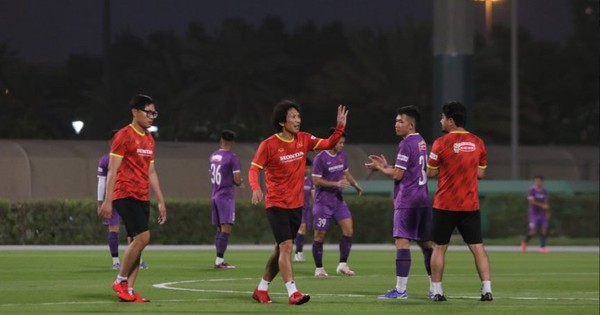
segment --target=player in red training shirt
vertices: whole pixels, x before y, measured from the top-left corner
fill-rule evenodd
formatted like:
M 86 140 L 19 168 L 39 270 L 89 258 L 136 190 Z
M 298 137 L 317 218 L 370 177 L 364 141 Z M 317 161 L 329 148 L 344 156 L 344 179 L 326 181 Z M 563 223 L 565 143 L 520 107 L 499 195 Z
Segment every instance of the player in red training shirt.
M 345 128 L 348 110 L 343 105 L 339 106 L 337 112 L 337 126 L 333 134 L 328 139 L 320 139 L 308 133 L 300 131 L 301 118 L 299 105 L 289 100 L 284 100 L 274 106 L 271 121 L 277 133 L 261 142 L 251 164 L 248 177 L 252 192 L 252 203 L 256 204 L 265 199 L 267 217 L 277 243 L 272 254 L 267 262 L 263 277 L 253 294 L 253 298 L 260 303 L 272 303 L 268 293 L 268 286 L 280 270 L 288 293 L 288 303 L 298 305 L 309 302 L 310 296 L 299 292 L 296 288 L 292 268 L 291 255 L 296 234 L 301 223 L 302 209 L 304 201 L 304 176 L 307 153 L 312 150 L 324 150 L 333 148 L 340 138 Z M 266 195 L 265 197 L 258 181 L 259 170 L 264 170 L 265 174 Z
M 99 210 L 99 215 L 106 219 L 112 215 L 113 207 L 120 215 L 125 225 L 128 236 L 133 239 L 126 250 L 120 270 L 112 287 L 121 301 L 130 302 L 150 302 L 133 290 L 139 267 L 140 259 L 144 248 L 148 245 L 150 238 L 148 223 L 150 211 L 149 202 L 149 187 L 153 190 L 158 200 L 159 216 L 158 220 L 159 224 L 165 224 L 167 217 L 167 213 L 157 174 L 154 165 L 154 140 L 152 136 L 147 130 L 158 115 L 154 102 L 148 95 L 137 95 L 129 103 L 133 117 L 132 123 L 118 131 L 111 143 L 110 156 L 106 187 L 106 196 Z
M 446 134 L 434 141 L 427 163 L 428 170 L 427 175 L 431 178 L 439 174 L 438 187 L 434 197 L 432 223 L 432 239 L 436 245 L 431 258 L 433 301 L 446 301 L 442 288 L 442 279 L 446 252 L 453 230 L 457 228 L 474 257 L 477 270 L 482 282 L 481 293 L 481 301 L 492 301 L 491 279 L 489 259 L 483 244 L 480 218 L 478 188 L 478 180 L 484 176 L 487 163 L 487 153 L 484 143 L 480 138 L 465 130 L 466 112 L 464 105 L 458 102 L 450 102 L 442 106 L 441 128 Z

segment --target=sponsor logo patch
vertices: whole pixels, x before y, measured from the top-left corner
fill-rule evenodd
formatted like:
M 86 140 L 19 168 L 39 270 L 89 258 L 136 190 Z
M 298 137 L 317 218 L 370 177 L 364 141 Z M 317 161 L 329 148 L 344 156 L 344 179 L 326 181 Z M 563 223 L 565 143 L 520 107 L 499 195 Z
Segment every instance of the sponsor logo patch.
M 284 155 L 279 157 L 281 162 L 285 163 L 300 159 L 304 157 L 304 152 L 298 152 L 287 155 Z
M 146 149 L 138 148 L 136 152 L 137 152 L 138 155 L 145 156 L 152 156 L 153 152 L 152 150 L 148 149 Z
M 461 143 L 456 143 L 453 145 L 453 149 L 455 153 L 466 152 L 471 152 L 475 151 L 476 147 L 474 143 L 470 142 L 459 142 Z

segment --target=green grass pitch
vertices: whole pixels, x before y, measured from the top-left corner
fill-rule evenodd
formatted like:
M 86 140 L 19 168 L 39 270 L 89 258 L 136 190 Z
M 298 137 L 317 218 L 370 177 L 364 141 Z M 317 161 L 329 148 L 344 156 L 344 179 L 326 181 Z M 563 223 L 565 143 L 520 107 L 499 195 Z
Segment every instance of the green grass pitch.
M 395 286 L 395 252 L 391 250 L 352 250 L 349 263 L 356 273 L 354 277 L 335 276 L 338 250 L 325 250 L 324 264 L 331 277 L 324 279 L 313 278 L 314 267 L 308 246 L 308 262 L 294 264 L 297 286 L 299 290 L 312 296 L 310 303 L 299 306 L 288 305 L 284 286 L 279 276 L 271 285 L 270 291 L 274 304 L 262 305 L 251 299 L 251 293 L 260 279 L 269 250 L 228 250 L 225 260 L 239 267 L 234 270 L 216 270 L 212 268 L 215 253 L 211 250 L 171 250 L 149 249 L 144 252 L 144 259 L 151 268 L 140 271 L 136 290 L 151 299 L 151 303 L 119 303 L 109 287 L 117 272 L 109 269 L 111 261 L 107 250 L 66 250 L 60 251 L 10 250 L 0 251 L 0 314 L 109 314 L 345 314 L 503 314 L 599 314 L 599 252 L 552 252 L 548 254 L 495 251 L 489 251 L 492 268 L 494 302 L 485 303 L 478 300 L 480 285 L 471 254 L 467 251 L 448 251 L 446 258 L 446 266 L 443 284 L 448 301 L 436 304 L 427 298 L 428 284 L 420 251 L 412 250 L 412 265 L 408 288 L 409 298 L 405 300 L 378 300 L 376 296 Z

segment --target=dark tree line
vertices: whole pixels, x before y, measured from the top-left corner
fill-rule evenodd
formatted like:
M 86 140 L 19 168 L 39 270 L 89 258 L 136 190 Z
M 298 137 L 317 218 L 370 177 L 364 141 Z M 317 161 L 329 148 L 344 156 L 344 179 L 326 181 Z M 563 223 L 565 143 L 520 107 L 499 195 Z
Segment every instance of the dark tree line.
M 267 17 L 257 27 L 241 19 L 226 20 L 216 31 L 209 33 L 199 24 L 191 24 L 184 36 L 167 30 L 144 37 L 125 32 L 114 35 L 109 51 L 108 82 L 105 76 L 102 56 L 80 53 L 71 55 L 62 65 L 31 64 L 21 61 L 6 43 L 0 45 L 0 138 L 74 139 L 71 121 L 82 120 L 86 123 L 80 139 L 106 139 L 110 131 L 129 122 L 127 100 L 136 93 L 146 93 L 155 98 L 160 115 L 156 123 L 159 127 L 159 139 L 169 141 L 213 141 L 224 127 L 237 130 L 242 141 L 256 141 L 272 133 L 269 121 L 273 104 L 283 98 L 294 98 L 303 105 L 303 129 L 324 137 L 327 127 L 335 122 L 335 107 L 341 102 L 351 109 L 349 131 L 352 142 L 394 142 L 393 125 L 396 107 L 411 104 L 419 105 L 424 116 L 420 131 L 427 139 L 435 126 L 430 125 L 432 102 L 432 26 L 409 21 L 381 31 L 348 28 L 337 22 L 319 26 L 309 21 L 291 31 L 278 17 Z M 598 2 L 592 2 L 593 15 L 586 12 L 588 1 L 573 1 L 574 34 L 563 44 L 535 40 L 522 28 L 519 33 L 520 131 L 522 144 L 597 144 L 599 133 L 599 51 Z M 477 35 L 473 78 L 474 104 L 471 128 L 491 143 L 506 144 L 510 139 L 510 29 L 496 25 L 490 44 Z

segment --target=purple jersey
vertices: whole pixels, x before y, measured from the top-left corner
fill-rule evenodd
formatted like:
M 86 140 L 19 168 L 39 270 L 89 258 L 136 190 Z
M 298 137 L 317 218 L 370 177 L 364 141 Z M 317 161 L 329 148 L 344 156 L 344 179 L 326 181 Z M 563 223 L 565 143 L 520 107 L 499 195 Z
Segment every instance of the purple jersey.
M 534 185 L 528 189 L 528 199 L 536 201 L 542 203 L 547 203 L 548 193 L 546 189 L 542 187 L 538 188 Z M 530 215 L 539 216 L 545 216 L 545 209 L 530 203 L 528 207 Z
M 236 154 L 228 150 L 220 149 L 211 154 L 209 161 L 209 170 L 212 187 L 212 198 L 234 198 L 234 180 L 233 175 L 240 172 L 240 166 L 239 159 Z
M 304 203 L 303 210 L 306 211 L 310 211 L 311 207 L 310 203 L 311 199 L 311 194 L 314 189 L 314 185 L 311 176 L 305 176 L 304 179 Z
M 98 177 L 103 176 L 101 177 L 106 177 L 108 173 L 109 158 L 109 154 L 104 154 L 99 160 L 98 168 L 97 171 L 97 175 Z
M 344 177 L 344 171 L 348 170 L 348 165 L 347 158 L 344 152 L 337 152 L 334 156 L 328 151 L 323 151 L 316 155 L 313 161 L 313 169 L 312 176 L 322 178 L 323 180 L 336 182 L 342 180 Z M 342 189 L 338 187 L 328 187 L 316 186 L 314 204 L 334 204 L 342 200 Z
M 99 160 L 97 172 L 97 176 L 100 177 L 107 177 L 108 172 L 109 160 L 109 154 L 104 154 Z M 117 211 L 113 209 L 111 217 L 103 220 L 104 225 L 120 225 L 120 217 Z M 104 197 L 100 198 L 100 195 L 104 196 L 106 191 L 99 191 L 98 201 L 103 201 Z M 105 181 L 106 183 L 106 178 L 103 180 Z
M 302 213 L 302 218 L 301 223 L 306 225 L 307 229 L 310 227 L 312 214 L 311 196 L 314 190 L 314 184 L 312 180 L 312 176 L 309 175 L 304 177 L 304 201 Z
M 397 158 L 394 167 L 405 170 L 402 180 L 394 182 L 394 208 L 398 209 L 430 207 L 430 199 L 427 184 L 426 168 L 427 156 L 427 147 L 425 142 L 421 135 L 417 133 L 413 133 L 408 135 L 398 146 Z

